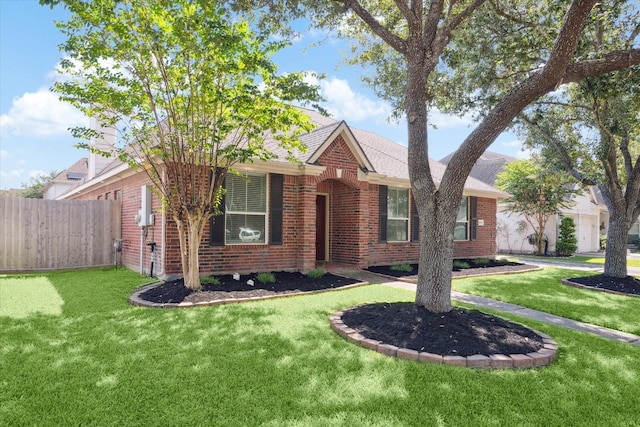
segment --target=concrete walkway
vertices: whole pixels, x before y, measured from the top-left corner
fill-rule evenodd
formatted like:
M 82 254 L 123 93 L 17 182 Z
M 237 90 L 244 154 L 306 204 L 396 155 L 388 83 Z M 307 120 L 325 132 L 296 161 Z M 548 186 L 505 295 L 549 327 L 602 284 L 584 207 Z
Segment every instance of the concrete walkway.
M 452 299 L 461 302 L 512 314 L 526 318 L 589 333 L 613 340 L 628 343 L 640 347 L 640 336 L 586 323 L 565 318 L 551 314 L 496 300 L 462 293 L 456 291 L 452 291 Z M 416 285 L 408 282 L 395 281 L 361 270 L 340 271 L 341 274 L 360 280 L 415 292 L 416 290 Z
M 598 272 L 602 273 L 604 270 L 604 265 L 569 262 L 559 260 L 555 260 L 541 259 L 534 257 L 518 256 L 519 261 L 523 263 L 545 267 L 551 267 Z M 628 275 L 638 277 L 640 277 L 640 267 L 629 267 L 628 265 L 627 270 Z M 598 256 L 603 257 L 603 254 L 591 254 L 594 256 Z M 588 254 L 579 254 L 582 255 L 590 255 Z

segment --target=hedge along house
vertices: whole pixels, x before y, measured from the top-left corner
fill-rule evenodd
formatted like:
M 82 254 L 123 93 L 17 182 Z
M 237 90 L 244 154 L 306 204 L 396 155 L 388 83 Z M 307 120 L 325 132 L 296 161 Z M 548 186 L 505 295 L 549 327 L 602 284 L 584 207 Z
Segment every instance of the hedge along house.
M 318 127 L 301 138 L 307 147 L 306 153 L 298 153 L 298 165 L 285 161 L 285 154 L 274 141 L 264 141 L 280 159 L 236 165 L 241 176 L 228 174 L 225 183 L 226 192 L 221 207 L 223 213 L 210 222 L 199 250 L 201 274 L 247 273 L 261 271 L 306 271 L 331 263 L 361 268 L 376 265 L 417 262 L 420 250 L 418 218 L 411 195 L 407 161 L 407 148 L 370 132 L 349 127 L 346 123 L 306 110 Z M 181 274 L 178 234 L 175 224 L 162 210 L 159 199 L 149 191 L 150 182 L 145 173 L 113 159 L 101 169 L 96 168 L 83 182 L 59 198 L 72 199 L 116 198 L 122 203 L 122 219 L 121 262 L 132 269 L 148 273 L 151 259 L 148 243 L 155 242 L 154 271 L 158 277 L 171 278 Z M 505 193 L 470 177 L 467 181 L 455 231 L 454 257 L 493 257 L 496 252 L 496 200 Z M 431 160 L 431 170 L 436 178 L 443 175 L 445 165 Z

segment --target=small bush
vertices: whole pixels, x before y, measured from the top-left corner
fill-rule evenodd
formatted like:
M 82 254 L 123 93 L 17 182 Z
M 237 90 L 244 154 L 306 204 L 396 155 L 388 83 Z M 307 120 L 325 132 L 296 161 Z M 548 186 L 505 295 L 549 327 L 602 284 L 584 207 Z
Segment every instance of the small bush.
M 261 272 L 256 275 L 256 279 L 260 282 L 264 284 L 276 283 L 275 282 L 276 280 L 274 274 L 270 272 Z
M 392 265 L 390 268 L 391 270 L 396 271 L 410 272 L 414 269 L 407 263 L 402 263 L 404 264 L 400 264 Z
M 204 276 L 200 278 L 202 284 L 218 285 L 220 284 L 220 280 L 216 277 L 210 276 Z
M 606 250 L 607 236 L 602 234 L 600 235 L 599 236 L 599 244 L 600 250 Z
M 462 269 L 468 269 L 470 268 L 470 264 L 466 262 L 457 260 L 454 260 L 453 263 L 453 268 Z
M 309 270 L 311 271 L 307 272 L 306 276 L 313 279 L 319 278 L 325 275 L 326 273 L 326 271 L 325 270 L 321 268 L 316 268 L 318 269 Z
M 477 266 L 484 267 L 488 266 L 491 262 L 492 260 L 488 258 L 478 258 L 473 260 L 472 259 L 472 263 Z
M 558 256 L 570 256 L 577 251 L 577 240 L 575 236 L 575 223 L 573 219 L 568 217 L 564 217 L 561 221 L 560 226 L 560 231 L 557 244 L 556 245 L 556 251 Z

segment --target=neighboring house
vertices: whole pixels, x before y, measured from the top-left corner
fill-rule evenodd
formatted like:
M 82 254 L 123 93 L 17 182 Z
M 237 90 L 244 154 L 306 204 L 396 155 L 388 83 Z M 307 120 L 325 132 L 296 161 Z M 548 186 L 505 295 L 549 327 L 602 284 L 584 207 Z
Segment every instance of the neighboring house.
M 223 214 L 210 223 L 199 248 L 202 274 L 285 270 L 306 271 L 331 262 L 359 267 L 418 261 L 420 251 L 418 217 L 412 200 L 407 165 L 407 148 L 370 132 L 352 128 L 345 122 L 323 116 L 313 111 L 306 111 L 318 127 L 301 138 L 308 148 L 305 154 L 298 153 L 299 165 L 287 162 L 283 151 L 272 141 L 264 141 L 280 159 L 237 165 L 235 169 L 248 176 L 249 180 L 229 174 L 225 184 L 226 192 L 222 208 Z M 162 210 L 157 196 L 152 198 L 153 225 L 140 227 L 136 220 L 146 221 L 148 216 L 136 217 L 148 193 L 145 187 L 151 183 L 145 174 L 116 160 L 89 173 L 85 182 L 60 197 L 66 199 L 95 199 L 116 194 L 122 205 L 122 263 L 131 268 L 147 272 L 150 261 L 148 242 L 157 242 L 154 268 L 159 277 L 170 278 L 182 274 L 176 225 Z M 459 258 L 496 256 L 496 200 L 505 194 L 471 177 L 466 184 L 455 235 L 454 256 Z M 431 169 L 437 182 L 446 167 L 440 163 L 431 160 Z
M 88 158 L 85 157 L 79 160 L 70 167 L 63 171 L 45 185 L 42 189 L 43 198 L 53 200 L 66 193 L 78 185 L 87 176 L 88 168 Z
M 573 218 L 576 225 L 576 236 L 579 253 L 590 252 L 597 252 L 600 248 L 600 235 L 607 235 L 609 213 L 601 194 L 597 187 L 593 186 L 578 194 L 570 195 L 570 207 L 561 210 L 561 215 L 556 215 L 550 218 L 546 225 L 545 231 L 548 241 L 548 252 L 555 252 L 555 247 L 559 232 L 560 220 L 562 216 Z M 498 202 L 497 225 L 497 242 L 498 252 L 505 253 L 530 253 L 535 251 L 535 247 L 529 243 L 527 236 L 534 233 L 534 229 L 525 221 L 523 215 L 507 212 L 505 204 Z M 497 176 L 502 170 L 505 164 L 517 160 L 513 157 L 493 152 L 487 151 L 478 160 L 469 175 L 489 185 L 494 185 Z M 452 154 L 440 160 L 445 165 L 451 160 Z

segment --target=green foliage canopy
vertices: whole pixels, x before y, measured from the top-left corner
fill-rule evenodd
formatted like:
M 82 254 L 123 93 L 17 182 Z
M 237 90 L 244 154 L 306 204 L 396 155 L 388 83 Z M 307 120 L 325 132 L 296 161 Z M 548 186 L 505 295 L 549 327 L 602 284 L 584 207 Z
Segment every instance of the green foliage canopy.
M 562 208 L 570 207 L 570 195 L 577 193 L 571 186 L 576 182 L 566 173 L 549 169 L 535 159 L 525 159 L 506 164 L 503 171 L 497 176 L 496 187 L 508 193 L 509 197 L 504 200 L 507 211 L 524 215 L 525 219 L 535 231 L 536 245 L 540 256 L 543 252 L 544 232 L 547 221 L 552 215 L 559 214 Z
M 278 75 L 276 66 L 269 58 L 287 43 L 269 40 L 269 34 L 254 31 L 250 23 L 231 13 L 222 0 L 62 0 L 71 13 L 70 20 L 56 24 L 68 39 L 61 47 L 67 56 L 61 61 L 61 71 L 65 78 L 54 85 L 54 89 L 61 97 L 104 126 L 116 127 L 123 144 L 116 148 L 103 148 L 85 144 L 80 145 L 103 154 L 118 155 L 122 160 L 146 172 L 178 229 L 185 286 L 200 290 L 198 250 L 207 221 L 219 211 L 225 175 L 237 164 L 271 159 L 276 156 L 264 140 L 274 140 L 292 161 L 295 151 L 305 150 L 298 137 L 312 128 L 308 115 L 291 104 L 295 101 L 314 102 L 319 100 L 318 88 L 305 84 L 302 73 Z M 88 139 L 100 137 L 100 131 L 89 128 L 75 128 L 72 133 L 77 137 Z

